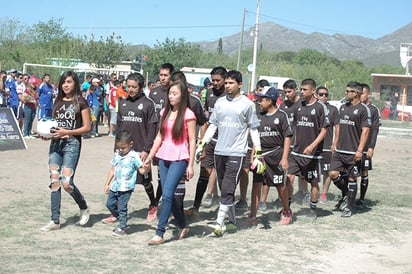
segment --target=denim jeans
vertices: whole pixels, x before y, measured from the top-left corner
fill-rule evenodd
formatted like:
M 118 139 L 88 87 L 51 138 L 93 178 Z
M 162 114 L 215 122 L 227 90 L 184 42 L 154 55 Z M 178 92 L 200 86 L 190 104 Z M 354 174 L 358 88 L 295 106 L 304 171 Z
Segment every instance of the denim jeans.
M 159 159 L 159 163 L 160 177 L 163 194 L 162 199 L 162 205 L 159 218 L 158 226 L 156 231 L 156 235 L 163 237 L 165 232 L 168 221 L 169 216 L 171 212 L 174 216 L 177 223 L 180 228 L 184 228 L 186 225 L 186 220 L 182 209 L 176 199 L 174 195 L 176 189 L 183 175 L 185 174 L 188 163 L 186 160 L 176 161 L 166 161 Z
M 97 106 L 93 106 L 93 113 L 96 118 L 96 122 L 94 126 L 94 128 L 92 128 L 92 132 L 93 134 L 98 133 L 99 116 L 100 114 L 100 107 L 98 104 Z
M 125 230 L 127 225 L 127 219 L 128 203 L 132 193 L 132 190 L 128 191 L 117 191 L 115 192 L 110 190 L 109 193 L 106 205 L 109 210 L 113 216 L 117 218 L 119 222 L 119 228 Z
M 24 106 L 24 118 L 25 116 L 24 123 L 24 136 L 30 136 L 31 134 L 32 127 L 34 118 L 35 118 L 35 109 L 34 109 L 30 107 Z
M 51 166 L 56 166 L 59 174 L 59 178 L 60 184 L 65 181 L 69 180 L 69 183 L 71 187 L 70 195 L 75 201 L 78 205 L 80 209 L 87 209 L 87 204 L 83 196 L 80 192 L 78 188 L 74 184 L 73 179 L 80 155 L 81 143 L 79 139 L 72 137 L 73 138 L 61 139 L 52 139 L 49 150 L 49 164 L 50 176 L 52 176 Z M 59 223 L 60 212 L 61 202 L 61 186 L 55 191 L 51 190 L 51 218 L 55 223 Z M 71 176 L 64 176 L 61 172 L 63 168 L 67 168 L 72 170 Z

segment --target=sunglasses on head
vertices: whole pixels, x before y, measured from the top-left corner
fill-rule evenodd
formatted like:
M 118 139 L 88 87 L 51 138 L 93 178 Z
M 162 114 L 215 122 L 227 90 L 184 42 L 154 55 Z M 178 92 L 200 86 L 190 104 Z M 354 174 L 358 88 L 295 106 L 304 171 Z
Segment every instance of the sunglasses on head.
M 328 97 L 328 93 L 318 93 L 319 98 L 320 97 L 324 97 L 322 96 Z

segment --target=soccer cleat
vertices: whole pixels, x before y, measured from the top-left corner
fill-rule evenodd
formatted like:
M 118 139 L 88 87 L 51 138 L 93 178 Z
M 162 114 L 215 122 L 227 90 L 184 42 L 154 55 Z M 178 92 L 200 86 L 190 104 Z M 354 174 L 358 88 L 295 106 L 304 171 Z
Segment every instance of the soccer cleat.
M 311 193 L 307 192 L 306 193 L 305 191 L 304 196 L 302 200 L 302 205 L 307 206 L 311 205 L 310 204 L 311 198 Z
M 364 200 L 359 199 L 359 200 L 356 201 L 355 206 L 360 209 L 364 209 L 366 206 Z
M 352 216 L 352 212 L 349 208 L 345 207 L 343 211 L 341 217 L 350 217 Z
M 118 221 L 117 218 L 112 215 L 108 217 L 103 219 L 102 222 L 102 223 L 106 224 L 115 223 Z
M 46 232 L 54 230 L 59 230 L 60 228 L 60 224 L 57 224 L 52 221 L 50 221 L 47 225 L 40 228 L 41 231 Z
M 212 206 L 213 198 L 214 197 L 210 194 L 207 194 L 205 198 L 203 199 L 202 204 L 203 207 L 208 208 Z
M 326 204 L 327 202 L 327 197 L 326 193 L 322 193 L 320 197 L 320 201 L 321 203 Z
M 267 206 L 265 202 L 259 202 L 258 207 L 258 211 L 263 212 L 265 212 L 267 210 Z
M 150 206 L 149 209 L 147 217 L 147 222 L 151 222 L 157 219 L 157 206 Z
M 307 216 L 309 218 L 313 221 L 315 221 L 317 218 L 317 214 L 315 209 L 310 209 L 310 210 Z
M 124 229 L 119 228 L 121 227 L 116 227 L 118 228 L 115 228 L 112 234 L 114 236 L 125 236 L 127 235 Z
M 236 209 L 247 209 L 248 207 L 248 205 L 246 201 L 241 199 L 236 203 L 235 208 Z
M 344 210 L 347 206 L 347 196 L 345 196 L 344 198 L 343 196 L 343 201 L 341 203 L 339 207 L 340 210 Z
M 80 212 L 80 216 L 79 225 L 83 226 L 83 225 L 87 224 L 88 220 L 89 222 L 90 214 L 90 208 L 91 208 L 88 204 L 86 209 L 81 209 Z
M 214 234 L 219 237 L 223 236 L 223 234 L 224 234 L 226 230 L 226 226 L 225 225 L 221 225 L 217 223 L 212 224 L 208 225 L 213 231 Z
M 283 211 L 282 211 L 281 215 L 280 224 L 283 225 L 287 225 L 292 223 L 293 221 L 293 214 L 291 210 L 287 211 L 289 212 Z

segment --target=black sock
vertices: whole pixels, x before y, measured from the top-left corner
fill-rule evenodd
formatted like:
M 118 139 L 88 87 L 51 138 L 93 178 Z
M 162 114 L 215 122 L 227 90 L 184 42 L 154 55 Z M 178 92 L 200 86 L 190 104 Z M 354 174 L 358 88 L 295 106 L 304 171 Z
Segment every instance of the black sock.
M 364 176 L 362 176 L 361 179 L 361 183 L 360 196 L 360 200 L 364 200 L 365 199 L 366 191 L 367 193 L 368 183 L 368 175 Z
M 178 204 L 180 209 L 183 211 L 184 207 L 185 188 L 185 180 L 186 176 L 183 176 L 176 188 L 174 194 L 174 196 Z
M 289 207 L 290 207 L 292 199 L 292 198 L 289 197 L 288 199 L 288 203 Z
M 342 191 L 343 194 L 345 192 L 345 188 L 347 187 L 344 180 L 340 174 L 338 177 L 332 180 L 336 187 Z
M 162 196 L 162 190 L 160 176 L 160 171 L 158 167 L 157 171 L 158 177 L 158 184 L 156 192 L 156 205 L 158 204 Z
M 348 184 L 347 201 L 347 208 L 352 209 L 354 205 L 355 200 L 357 191 L 357 182 L 355 181 L 349 181 Z
M 154 191 L 153 186 L 151 182 L 147 182 L 149 183 L 144 183 L 144 187 L 147 194 L 150 200 L 150 205 L 153 206 L 157 206 L 157 204 L 156 200 L 154 196 Z
M 204 194 L 207 188 L 208 184 L 209 177 L 203 176 L 199 176 L 199 177 L 196 188 L 195 198 L 194 202 L 193 207 L 198 209 L 199 208 Z
M 310 209 L 315 210 L 316 210 L 317 206 L 317 202 L 315 200 L 315 202 L 311 200 L 310 205 Z

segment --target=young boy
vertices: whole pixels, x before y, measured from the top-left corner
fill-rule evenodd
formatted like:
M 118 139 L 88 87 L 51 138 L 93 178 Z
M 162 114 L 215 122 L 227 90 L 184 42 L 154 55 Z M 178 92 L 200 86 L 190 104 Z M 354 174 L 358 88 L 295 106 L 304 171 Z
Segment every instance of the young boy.
M 133 143 L 131 135 L 128 131 L 121 131 L 116 134 L 115 141 L 117 150 L 116 151 L 111 162 L 112 166 L 109 172 L 105 185 L 105 192 L 108 196 L 106 206 L 112 214 L 119 222 L 119 224 L 113 232 L 113 236 L 125 236 L 126 234 L 125 230 L 127 225 L 127 205 L 136 183 L 137 171 L 141 174 L 147 173 L 140 158 L 140 155 L 133 148 Z
M 283 205 L 283 209 L 281 213 L 281 217 L 280 224 L 285 225 L 292 223 L 293 214 L 289 207 L 288 198 L 288 192 L 286 186 L 286 172 L 288 169 L 288 157 L 292 133 L 292 130 L 286 112 L 277 108 L 276 104 L 278 97 L 278 91 L 273 87 L 265 87 L 262 92 L 256 94 L 258 103 L 260 107 L 260 111 L 257 116 L 261 123 L 258 129 L 266 170 L 262 175 L 253 172 L 253 180 L 251 212 L 249 216 L 249 225 L 257 225 L 256 216 L 260 199 L 263 181 L 267 186 L 275 186 L 281 199 Z

